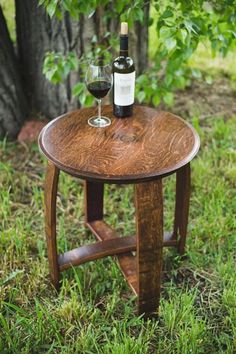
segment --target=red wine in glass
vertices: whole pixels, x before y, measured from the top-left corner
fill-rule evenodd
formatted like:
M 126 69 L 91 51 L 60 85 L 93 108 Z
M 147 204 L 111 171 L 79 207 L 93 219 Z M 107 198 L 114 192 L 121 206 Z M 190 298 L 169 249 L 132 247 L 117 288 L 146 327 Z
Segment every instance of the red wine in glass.
M 105 81 L 96 81 L 89 83 L 87 86 L 88 90 L 95 98 L 100 99 L 104 98 L 108 93 L 111 88 L 111 82 Z
M 109 65 L 103 65 L 100 59 L 92 62 L 89 66 L 86 75 L 86 83 L 88 91 L 95 97 L 98 103 L 98 115 L 92 117 L 88 119 L 88 124 L 94 127 L 105 127 L 111 124 L 111 120 L 107 117 L 101 116 L 101 103 L 102 99 L 107 95 L 111 88 L 113 80 L 111 66 Z

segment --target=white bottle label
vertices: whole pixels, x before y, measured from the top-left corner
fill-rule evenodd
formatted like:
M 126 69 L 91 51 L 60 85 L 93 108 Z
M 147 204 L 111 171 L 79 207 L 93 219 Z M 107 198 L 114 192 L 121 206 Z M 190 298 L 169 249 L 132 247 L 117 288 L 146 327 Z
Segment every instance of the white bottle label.
M 124 106 L 128 106 L 133 104 L 134 102 L 135 81 L 135 70 L 134 72 L 125 74 L 118 73 L 114 73 L 114 101 L 115 105 Z

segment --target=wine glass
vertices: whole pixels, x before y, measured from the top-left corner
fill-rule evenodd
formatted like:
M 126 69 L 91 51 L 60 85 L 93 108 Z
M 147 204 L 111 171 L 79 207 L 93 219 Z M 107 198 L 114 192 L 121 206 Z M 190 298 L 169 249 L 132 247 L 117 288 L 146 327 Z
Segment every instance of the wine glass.
M 103 61 L 98 59 L 99 60 L 92 61 L 89 66 L 86 75 L 86 85 L 88 90 L 96 99 L 98 103 L 98 115 L 90 117 L 88 121 L 88 124 L 94 127 L 105 127 L 111 125 L 111 120 L 107 117 L 101 115 L 101 105 L 102 99 L 107 95 L 111 88 L 113 80 L 111 66 L 108 64 L 104 64 Z

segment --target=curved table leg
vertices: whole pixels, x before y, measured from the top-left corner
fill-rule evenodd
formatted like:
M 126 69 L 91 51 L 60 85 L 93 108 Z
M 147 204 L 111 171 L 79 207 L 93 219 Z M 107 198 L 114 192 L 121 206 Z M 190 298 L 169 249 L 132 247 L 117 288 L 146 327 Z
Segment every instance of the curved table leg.
M 47 242 L 48 257 L 49 265 L 49 269 L 52 283 L 56 289 L 59 289 L 59 274 L 60 274 L 59 270 L 57 250 L 56 237 L 56 201 L 58 184 L 59 170 L 55 165 L 50 162 L 48 162 L 47 170 L 46 174 L 44 195 L 45 211 L 45 227 Z
M 178 250 L 181 256 L 185 253 L 185 248 L 187 232 L 188 217 L 189 211 L 190 193 L 191 177 L 190 162 L 184 166 L 176 172 L 176 197 L 175 212 L 174 229 L 173 238 L 177 238 L 179 235 L 179 239 Z
M 136 215 L 137 239 L 137 270 L 138 292 L 138 310 L 139 314 L 144 313 L 146 318 L 157 313 L 160 299 L 161 278 L 163 251 L 163 211 L 162 188 L 162 179 L 147 183 L 135 184 L 135 191 Z

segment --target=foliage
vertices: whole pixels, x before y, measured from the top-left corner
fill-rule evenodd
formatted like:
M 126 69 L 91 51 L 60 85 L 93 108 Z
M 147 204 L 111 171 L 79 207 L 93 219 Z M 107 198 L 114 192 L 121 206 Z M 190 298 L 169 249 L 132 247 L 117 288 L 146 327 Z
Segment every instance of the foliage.
M 6 19 L 8 28 L 12 41 L 15 42 L 16 40 L 15 20 L 15 15 L 14 17 L 15 9 L 15 5 L 14 0 L 0 0 L 0 6 L 1 6 Z
M 235 263 L 236 241 L 235 234 L 236 224 L 235 215 L 236 201 L 235 178 L 230 173 L 236 162 L 235 140 L 236 118 L 224 119 L 215 115 L 203 120 L 196 116 L 192 122 L 201 135 L 202 148 L 192 164 L 192 189 L 189 230 L 187 241 L 187 254 L 185 260 L 180 260 L 174 250 L 165 250 L 163 281 L 161 297 L 160 316 L 158 321 L 147 321 L 135 316 L 135 300 L 118 267 L 111 257 L 85 264 L 63 273 L 61 290 L 58 295 L 50 285 L 48 277 L 48 264 L 44 231 L 43 192 L 45 161 L 39 153 L 37 145 L 14 144 L 4 141 L 0 143 L 0 254 L 0 349 L 1 353 L 65 353 L 131 354 L 172 353 L 176 354 L 223 353 L 236 353 L 236 280 Z M 93 241 L 94 237 L 84 229 L 83 208 L 83 184 L 71 176 L 61 173 L 57 202 L 58 220 L 57 224 L 59 253 Z M 135 231 L 133 187 L 109 185 L 105 189 L 105 209 L 106 221 L 118 230 L 120 235 L 133 235 Z M 166 229 L 172 227 L 175 180 L 169 177 L 164 180 Z
M 64 11 L 68 11 L 70 15 L 74 18 L 78 19 L 81 14 L 88 16 L 88 18 L 92 17 L 95 13 L 96 9 L 100 6 L 102 6 L 106 9 L 105 18 L 106 21 L 114 17 L 120 16 L 121 20 L 128 21 L 131 26 L 135 20 L 143 21 L 143 13 L 142 8 L 144 5 L 144 0 L 137 0 L 131 3 L 129 0 L 124 0 L 116 1 L 112 2 L 112 10 L 108 8 L 109 3 L 111 3 L 111 0 L 90 0 L 88 1 L 84 0 L 80 1 L 74 0 L 39 0 L 39 5 L 43 5 L 51 18 L 55 15 L 59 18 L 62 18 Z
M 70 52 L 65 56 L 60 53 L 51 52 L 47 52 L 46 55 L 44 63 L 43 72 L 48 80 L 52 82 L 52 83 L 56 83 L 60 82 L 68 76 L 68 75 L 72 70 L 76 70 L 78 67 L 78 60 L 75 54 L 76 53 Z
M 167 104 L 173 104 L 173 96 L 172 91 L 175 89 L 182 89 L 191 83 L 190 78 L 202 79 L 203 75 L 201 71 L 187 65 L 188 61 L 197 48 L 199 43 L 204 43 L 211 42 L 213 56 L 217 51 L 225 55 L 235 40 L 236 34 L 235 30 L 236 16 L 235 1 L 221 1 L 221 5 L 216 2 L 192 1 L 188 2 L 184 1 L 159 1 L 154 3 L 155 12 L 151 12 L 156 19 L 157 39 L 157 49 L 154 55 L 155 60 L 151 68 L 137 80 L 137 95 L 140 101 L 152 102 L 156 106 L 162 97 Z M 205 78 L 208 83 L 211 84 L 211 78 L 206 72 Z
M 213 1 L 159 0 L 151 2 L 152 10 L 149 25 L 155 24 L 157 36 L 156 50 L 153 62 L 141 76 L 137 78 L 136 87 L 136 97 L 139 102 L 151 103 L 156 107 L 160 102 L 162 98 L 167 105 L 172 105 L 174 101 L 173 91 L 176 89 L 182 89 L 191 83 L 191 78 L 201 79 L 204 77 L 209 84 L 211 83 L 211 77 L 207 74 L 202 74 L 200 70 L 187 66 L 188 61 L 197 48 L 199 43 L 206 43 L 210 41 L 213 56 L 217 53 L 225 56 L 230 48 L 236 43 L 236 33 L 235 29 L 236 23 L 236 0 Z M 105 10 L 105 21 L 118 16 L 122 20 L 127 20 L 131 27 L 135 21 L 143 22 L 143 9 L 146 2 L 143 0 L 134 1 L 130 7 L 130 1 L 125 0 L 113 2 L 112 12 L 108 5 L 112 0 L 75 1 L 77 0 L 40 0 L 40 4 L 44 5 L 48 13 L 51 17 L 56 15 L 61 19 L 63 11 L 68 11 L 70 15 L 77 18 L 81 13 L 89 17 L 93 16 L 98 6 L 102 6 Z M 110 46 L 115 46 L 114 35 L 107 34 L 107 40 Z M 96 50 L 101 50 L 101 43 L 97 42 Z M 98 53 L 87 53 L 89 57 Z M 79 58 L 79 60 L 84 60 L 84 58 Z
M 50 17 L 53 17 L 55 14 L 58 18 L 62 18 L 62 12 L 64 11 L 68 11 L 72 17 L 78 19 L 80 14 L 85 14 L 91 16 L 93 15 L 96 9 L 97 4 L 98 5 L 96 0 L 85 1 L 69 0 L 39 0 L 39 5 L 44 5 Z

